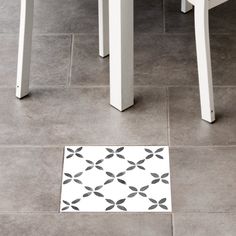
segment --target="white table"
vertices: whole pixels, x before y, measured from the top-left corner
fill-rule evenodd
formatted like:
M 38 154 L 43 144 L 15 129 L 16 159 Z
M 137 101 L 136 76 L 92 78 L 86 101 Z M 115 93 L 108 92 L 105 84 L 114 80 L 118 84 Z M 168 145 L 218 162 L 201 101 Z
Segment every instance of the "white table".
M 99 6 L 99 52 L 100 56 L 104 57 L 110 54 L 110 104 L 121 111 L 125 110 L 134 104 L 133 78 L 134 62 L 133 44 L 134 24 L 133 20 L 134 0 L 98 0 Z M 214 122 L 215 116 L 213 94 L 212 75 L 210 51 L 208 15 L 209 9 L 214 7 L 227 1 L 228 0 L 182 0 L 182 11 L 186 12 L 192 9 L 193 4 L 195 7 L 195 29 L 198 65 L 201 106 L 202 119 L 210 122 Z M 31 52 L 33 21 L 33 16 L 34 0 L 21 0 L 21 17 L 17 76 L 16 95 L 19 99 L 25 96 L 29 93 L 29 85 Z
M 119 110 L 122 111 L 126 109 L 134 104 L 133 79 L 133 30 L 133 0 L 98 0 L 99 6 L 99 52 L 100 56 L 104 57 L 110 54 L 110 104 Z M 16 96 L 21 99 L 29 93 L 30 64 L 31 60 L 32 35 L 33 25 L 34 0 L 21 0 L 21 14 L 19 40 L 18 65 L 16 88 Z

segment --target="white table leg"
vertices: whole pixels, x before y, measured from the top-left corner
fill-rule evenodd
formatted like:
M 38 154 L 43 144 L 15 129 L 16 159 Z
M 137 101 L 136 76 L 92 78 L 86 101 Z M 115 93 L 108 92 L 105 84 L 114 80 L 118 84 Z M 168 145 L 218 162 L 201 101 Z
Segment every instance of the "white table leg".
M 201 107 L 202 119 L 212 123 L 215 119 L 214 105 L 213 90 L 212 78 L 211 57 L 210 53 L 209 30 L 209 20 L 208 0 L 199 0 L 195 2 L 195 35 L 196 39 L 197 57 L 198 64 L 199 84 L 200 91 Z
M 186 13 L 190 11 L 191 9 L 192 11 L 193 5 L 189 2 L 187 1 L 189 0 L 181 0 L 181 11 L 184 13 Z
M 34 0 L 21 0 L 21 9 L 20 24 L 19 39 L 18 60 L 17 76 L 16 87 L 16 97 L 21 98 L 25 96 L 29 93 L 29 84 L 30 70 L 31 56 L 32 40 L 33 18 Z
M 109 0 L 109 20 L 110 42 L 110 104 L 119 110 L 122 111 L 126 109 L 134 104 L 133 77 L 133 70 L 134 57 L 133 40 L 134 28 L 133 23 L 133 0 Z
M 105 56 L 109 55 L 109 0 L 98 0 L 98 6 L 99 24 L 99 55 L 102 57 L 107 57 Z

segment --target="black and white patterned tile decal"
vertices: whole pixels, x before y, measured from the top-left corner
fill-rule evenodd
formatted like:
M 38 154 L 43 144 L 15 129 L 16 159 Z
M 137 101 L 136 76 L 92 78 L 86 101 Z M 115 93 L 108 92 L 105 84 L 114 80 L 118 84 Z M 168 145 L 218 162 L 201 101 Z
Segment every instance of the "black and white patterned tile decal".
M 148 146 L 113 146 L 109 147 L 105 146 L 67 146 L 65 150 L 62 185 L 61 204 L 61 212 L 155 212 L 171 212 L 170 166 L 169 165 L 169 151 L 168 147 Z

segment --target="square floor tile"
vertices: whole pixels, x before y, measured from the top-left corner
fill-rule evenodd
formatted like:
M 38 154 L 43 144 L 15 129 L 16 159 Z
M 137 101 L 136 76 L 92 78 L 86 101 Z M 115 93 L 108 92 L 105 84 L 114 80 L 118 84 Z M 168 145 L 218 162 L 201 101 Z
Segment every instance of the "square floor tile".
M 39 33 L 98 33 L 98 5 L 97 1 L 91 0 L 69 0 L 65 1 L 61 0 L 55 1 L 35 1 L 34 27 L 34 32 Z
M 31 66 L 30 83 L 31 86 L 66 86 L 68 80 L 69 74 L 70 61 L 71 39 L 71 35 L 40 35 L 33 37 L 32 56 Z M 0 67 L 0 87 L 13 87 L 15 88 L 17 72 L 17 67 L 18 35 L 6 35 L 2 34 L 4 35 L 0 35 L 0 58 L 1 62 Z
M 176 213 L 178 214 L 174 214 L 173 221 L 173 225 L 174 235 L 177 236 L 189 235 L 200 236 L 204 235 L 211 236 L 234 236 L 236 231 L 236 216 L 235 214 L 221 213 L 180 213 L 182 214 Z
M 169 88 L 169 106 L 170 128 L 170 142 L 172 146 L 185 145 L 203 146 L 216 145 L 236 145 L 236 125 L 235 121 L 236 117 L 236 88 L 220 88 L 218 87 L 214 89 L 216 120 L 212 125 L 202 120 L 201 121 L 200 101 L 198 88 L 192 88 L 188 87 L 184 88 Z
M 168 147 L 148 146 L 128 146 L 122 147 L 114 146 L 110 147 L 104 146 L 70 146 L 65 148 L 63 176 L 62 184 L 61 207 L 61 212 L 76 212 L 80 211 L 85 212 L 115 212 L 119 211 L 138 212 L 171 212 L 171 207 L 170 173 L 169 164 L 169 152 Z
M 20 1 L 10 0 L 4 1 L 6 0 L 2 1 L 1 0 L 1 5 L 0 24 L 0 33 L 5 33 L 9 34 L 10 33 L 14 33 L 18 32 L 19 28 L 20 10 Z
M 135 0 L 134 3 L 134 28 L 135 32 L 142 33 L 161 33 L 164 31 L 163 14 L 163 3 L 162 1 L 158 1 L 146 0 L 145 1 L 141 0 Z
M 98 12 L 97 1 L 91 0 L 79 0 L 81 1 L 73 0 L 64 1 L 62 0 L 55 1 L 35 1 L 34 16 L 34 33 L 76 33 L 81 32 L 86 33 L 97 32 L 98 27 L 97 24 L 98 20 L 97 15 Z M 19 28 L 20 10 L 20 1 L 9 0 L 7 1 L 2 1 L 1 5 L 0 26 L 0 32 L 5 33 L 14 33 L 18 32 Z
M 83 35 L 79 34 L 74 36 L 72 65 L 71 80 L 71 86 L 78 85 L 86 86 L 93 85 L 109 85 L 109 57 L 103 58 L 99 57 L 98 40 L 98 35 L 84 34 Z
M 186 86 L 187 84 L 192 85 L 197 85 L 198 83 L 197 70 L 195 48 L 194 40 L 193 36 L 189 35 L 174 35 L 138 34 L 135 38 L 135 48 L 134 52 L 135 58 L 135 83 L 141 85 L 155 85 L 159 86 L 176 85 L 180 86 L 182 85 Z
M 60 185 L 62 166 L 63 152 L 63 148 L 21 147 L 1 147 L 0 150 L 0 212 L 46 212 L 55 212 L 59 210 L 60 196 Z M 1 232 L 0 235 L 4 235 Z
M 172 189 L 173 211 L 176 212 L 216 212 L 220 213 L 221 212 L 236 213 L 236 181 L 235 183 L 236 175 L 236 147 L 221 147 L 216 148 L 212 147 L 193 147 L 189 148 L 186 147 L 182 148 L 170 148 L 170 154 Z

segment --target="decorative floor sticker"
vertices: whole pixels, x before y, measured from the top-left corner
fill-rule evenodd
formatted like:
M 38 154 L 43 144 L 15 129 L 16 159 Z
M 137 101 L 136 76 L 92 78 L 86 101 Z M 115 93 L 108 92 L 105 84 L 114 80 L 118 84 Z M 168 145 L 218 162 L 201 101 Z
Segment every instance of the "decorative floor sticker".
M 170 178 L 169 155 L 169 149 L 165 146 L 125 146 L 121 147 L 115 146 L 70 146 L 65 147 L 64 158 L 64 163 L 62 183 L 61 204 L 61 212 L 155 212 L 171 212 L 171 197 Z

